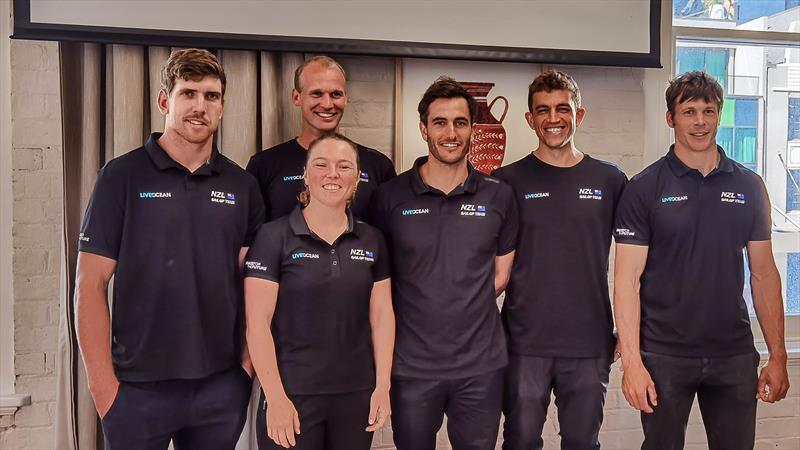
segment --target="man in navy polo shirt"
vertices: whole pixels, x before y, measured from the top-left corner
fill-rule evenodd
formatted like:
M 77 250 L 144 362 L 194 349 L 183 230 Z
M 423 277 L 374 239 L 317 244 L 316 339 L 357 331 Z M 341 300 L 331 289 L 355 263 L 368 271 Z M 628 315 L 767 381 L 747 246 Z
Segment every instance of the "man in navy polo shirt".
M 757 398 L 770 403 L 783 399 L 789 387 L 780 278 L 772 255 L 770 203 L 762 178 L 726 156 L 715 140 L 724 95 L 719 83 L 705 72 L 690 72 L 673 79 L 666 92 L 667 124 L 674 129 L 675 142 L 667 154 L 631 179 L 621 199 L 615 224 L 616 254 L 614 303 L 624 371 L 622 387 L 627 402 L 640 411 L 645 438 L 642 449 L 683 449 L 686 425 L 693 401 L 697 395 L 710 449 L 753 449 Z M 747 307 L 743 298 L 745 248 L 749 267 L 753 303 L 769 352 L 769 362 L 758 372 L 759 354 L 755 351 Z
M 397 450 L 433 450 L 444 413 L 448 418 L 448 433 L 454 450 L 492 450 L 496 444 L 502 399 L 502 370 L 507 364 L 506 346 L 495 298 L 505 288 L 513 261 L 517 230 L 517 210 L 511 187 L 496 179 L 477 172 L 465 159 L 470 146 L 471 127 L 477 108 L 476 102 L 459 83 L 443 76 L 430 86 L 419 103 L 420 131 L 428 146 L 428 155 L 417 159 L 412 168 L 380 187 L 372 210 L 373 222 L 385 233 L 392 257 L 393 299 L 396 316 L 396 341 L 391 394 L 393 411 L 392 424 Z
M 171 441 L 176 449 L 233 449 L 242 429 L 251 389 L 251 365 L 243 347 L 241 261 L 265 214 L 255 179 L 218 152 L 212 140 L 223 113 L 225 74 L 217 59 L 206 50 L 190 49 L 173 52 L 162 70 L 158 106 L 165 118 L 165 132 L 152 134 L 145 145 L 107 163 L 100 172 L 81 228 L 76 279 L 77 333 L 91 391 L 103 427 L 106 449 L 166 449 Z M 115 278 L 111 319 L 106 291 L 111 276 Z
M 502 313 L 509 342 L 509 363 L 504 400 L 504 450 L 542 449 L 543 443 L 541 435 L 552 391 L 557 405 L 562 449 L 599 449 L 599 434 L 614 345 L 613 322 L 607 282 L 608 261 L 615 210 L 626 181 L 625 175 L 613 164 L 595 159 L 580 151 L 574 144 L 574 136 L 585 115 L 578 86 L 568 74 L 558 71 L 548 71 L 538 76 L 529 87 L 529 112 L 524 116 L 540 141 L 537 149 L 521 160 L 497 170 L 495 174 L 514 188 L 520 214 L 519 242 Z
M 339 63 L 327 56 L 316 56 L 304 62 L 295 70 L 292 103 L 301 109 L 302 126 L 300 136 L 260 152 L 252 156 L 246 169 L 257 178 L 266 209 L 266 220 L 271 221 L 288 214 L 298 205 L 298 196 L 303 189 L 303 170 L 306 160 L 306 152 L 309 144 L 324 133 L 338 130 L 347 102 L 345 71 Z M 361 145 L 357 145 L 361 170 L 357 194 L 349 208 L 357 218 L 363 218 L 369 205 L 371 197 L 379 185 L 396 175 L 391 160 L 378 151 Z

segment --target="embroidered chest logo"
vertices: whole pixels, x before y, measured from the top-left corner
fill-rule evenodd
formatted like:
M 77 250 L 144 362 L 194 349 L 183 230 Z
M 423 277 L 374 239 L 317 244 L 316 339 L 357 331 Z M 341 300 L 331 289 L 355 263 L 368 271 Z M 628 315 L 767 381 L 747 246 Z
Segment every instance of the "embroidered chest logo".
M 527 200 L 537 199 L 541 198 L 545 198 L 550 196 L 550 192 L 539 192 L 535 193 L 528 193 L 524 194 L 524 199 Z
M 356 248 L 350 250 L 350 256 L 351 260 L 362 261 L 374 262 L 374 254 L 372 251 L 361 249 L 354 249 Z
M 669 203 L 682 202 L 688 200 L 688 196 L 684 195 L 680 196 L 674 196 L 662 197 L 661 200 L 662 203 Z
M 462 204 L 460 210 L 460 216 L 469 216 L 482 217 L 486 215 L 486 207 L 482 205 L 466 204 Z
M 236 205 L 236 198 L 235 194 L 212 190 L 211 192 L 210 199 L 212 203 L 219 203 L 231 205 Z
M 268 268 L 267 266 L 262 265 L 262 263 L 258 261 L 247 261 L 246 260 L 245 265 L 247 269 L 256 270 L 266 272 Z
M 301 175 L 288 175 L 283 177 L 283 181 L 285 182 L 298 181 L 303 179 L 303 176 Z
M 169 192 L 140 192 L 138 196 L 142 199 L 167 198 L 171 198 L 173 193 Z
M 429 214 L 430 212 L 428 208 L 420 208 L 416 209 L 408 209 L 402 210 L 402 214 L 403 216 L 416 215 L 425 214 Z
M 578 198 L 583 199 L 602 200 L 602 190 L 590 188 L 579 188 L 578 193 Z
M 744 194 L 731 192 L 727 192 L 723 191 L 720 198 L 721 202 L 728 203 L 745 204 L 745 198 Z
M 319 259 L 320 257 L 321 256 L 317 253 L 303 252 L 296 252 L 291 255 L 292 260 L 303 259 Z

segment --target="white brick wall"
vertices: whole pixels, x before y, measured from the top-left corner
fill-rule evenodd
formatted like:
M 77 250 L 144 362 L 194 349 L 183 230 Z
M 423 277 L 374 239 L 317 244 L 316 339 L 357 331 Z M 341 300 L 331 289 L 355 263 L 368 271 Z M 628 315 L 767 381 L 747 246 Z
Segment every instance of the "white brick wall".
M 59 320 L 58 286 L 62 213 L 61 132 L 57 44 L 14 40 L 12 47 L 12 154 L 14 215 L 13 238 L 15 353 L 16 392 L 32 394 L 33 405 L 19 409 L 15 417 L 0 417 L 0 449 L 52 449 L 55 384 L 54 366 Z M 580 83 L 589 115 L 578 133 L 578 144 L 588 152 L 617 163 L 630 175 L 641 169 L 644 140 L 642 135 L 644 102 L 642 90 L 643 69 L 567 68 Z M 357 141 L 391 155 L 393 143 L 394 61 L 390 58 L 340 58 L 349 75 L 350 104 L 342 123 L 342 130 Z M 793 388 L 788 399 L 775 405 L 759 404 L 757 448 L 800 449 L 800 365 L 790 368 Z M 628 406 L 619 390 L 619 372 L 614 367 L 606 408 L 606 418 L 601 437 L 605 449 L 636 449 L 642 439 L 638 414 Z M 705 439 L 699 416 L 695 410 L 688 431 L 687 448 L 704 448 Z M 552 406 L 545 429 L 546 449 L 559 448 L 555 410 Z M 391 429 L 376 433 L 373 449 L 392 449 Z M 440 433 L 440 449 L 448 448 L 445 435 Z

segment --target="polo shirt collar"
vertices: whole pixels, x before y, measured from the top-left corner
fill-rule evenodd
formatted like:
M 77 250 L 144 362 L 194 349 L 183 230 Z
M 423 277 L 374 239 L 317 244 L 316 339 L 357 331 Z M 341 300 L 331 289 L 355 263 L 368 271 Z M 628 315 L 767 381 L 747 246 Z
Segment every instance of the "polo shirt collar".
M 165 170 L 173 168 L 186 171 L 188 170 L 170 157 L 168 153 L 159 145 L 157 141 L 164 133 L 152 133 L 145 144 L 145 149 L 153 162 L 159 170 Z M 202 175 L 207 175 L 211 173 L 219 173 L 221 170 L 221 156 L 215 144 L 212 144 L 212 151 L 211 156 L 208 162 L 196 170 L 193 174 Z
M 417 196 L 425 193 L 441 193 L 441 192 L 425 184 L 421 176 L 420 169 L 428 160 L 428 156 L 423 156 L 416 159 L 411 169 L 412 173 L 411 181 L 412 189 Z M 449 196 L 462 193 L 475 193 L 478 187 L 479 177 L 477 172 L 468 160 L 467 165 L 468 174 L 466 180 L 452 191 Z
M 666 156 L 667 163 L 676 176 L 681 177 L 695 170 L 689 167 L 680 160 L 675 153 L 674 148 L 674 144 L 672 144 Z M 720 160 L 718 166 L 708 175 L 712 175 L 718 172 L 724 172 L 729 173 L 733 172 L 733 163 L 726 155 L 722 147 L 717 144 L 717 150 L 720 156 Z
M 314 237 L 316 238 L 316 235 L 310 230 L 306 221 L 302 213 L 302 208 L 299 204 L 289 215 L 289 225 L 291 230 L 294 234 L 299 236 L 302 235 Z M 359 225 L 355 220 L 349 207 L 346 210 L 348 225 L 343 235 L 352 233 L 357 236 Z

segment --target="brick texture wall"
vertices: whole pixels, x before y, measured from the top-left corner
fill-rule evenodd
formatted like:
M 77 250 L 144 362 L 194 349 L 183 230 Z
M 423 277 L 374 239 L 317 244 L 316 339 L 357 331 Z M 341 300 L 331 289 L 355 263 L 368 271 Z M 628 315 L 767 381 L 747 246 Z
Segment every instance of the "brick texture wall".
M 12 44 L 12 133 L 14 210 L 13 215 L 13 256 L 16 390 L 32 395 L 32 405 L 19 410 L 15 416 L 0 418 L 0 449 L 52 449 L 54 396 L 55 392 L 54 356 L 58 337 L 59 307 L 58 303 L 62 198 L 61 159 L 61 133 L 57 44 L 15 40 Z M 567 68 L 581 85 L 588 115 L 578 133 L 578 146 L 597 157 L 615 162 L 630 176 L 642 168 L 644 139 L 642 135 L 644 102 L 642 88 L 643 70 L 581 67 Z M 367 58 L 349 57 L 340 59 L 349 74 L 349 106 L 342 123 L 342 131 L 359 142 L 391 155 L 393 143 L 394 60 L 390 58 Z M 800 449 L 800 364 L 789 367 L 793 388 L 788 399 L 776 405 L 759 404 L 757 448 Z M 638 414 L 627 405 L 619 389 L 620 374 L 615 364 L 612 374 L 601 441 L 605 449 L 635 449 L 641 443 L 641 433 Z M 687 433 L 687 449 L 699 449 L 707 447 L 699 413 L 694 410 Z M 555 407 L 551 406 L 544 432 L 547 449 L 558 449 L 558 428 Z M 376 434 L 373 449 L 393 449 L 390 428 Z M 448 449 L 445 432 L 440 432 L 439 448 Z

